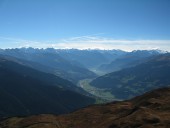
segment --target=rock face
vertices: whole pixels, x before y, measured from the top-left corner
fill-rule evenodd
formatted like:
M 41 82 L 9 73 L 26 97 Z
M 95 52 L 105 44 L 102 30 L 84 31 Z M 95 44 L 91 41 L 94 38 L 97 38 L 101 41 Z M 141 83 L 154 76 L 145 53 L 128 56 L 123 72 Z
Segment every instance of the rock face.
M 170 126 L 170 88 L 161 88 L 163 89 L 158 89 L 144 94 L 144 95 L 133 98 L 134 99 L 119 102 L 115 102 L 102 105 L 96 105 L 90 106 L 74 112 L 70 114 L 58 116 L 52 115 L 36 115 L 28 117 L 15 117 L 0 121 L 0 127 L 3 128 L 138 128 L 136 127 L 143 128 L 169 128 Z

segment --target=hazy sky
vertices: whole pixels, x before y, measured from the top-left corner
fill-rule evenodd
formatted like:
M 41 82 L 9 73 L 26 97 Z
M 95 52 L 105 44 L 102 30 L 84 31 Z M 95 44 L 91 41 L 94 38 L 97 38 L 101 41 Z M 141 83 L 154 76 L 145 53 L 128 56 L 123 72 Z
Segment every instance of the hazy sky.
M 155 49 L 170 50 L 170 0 L 0 0 L 0 48 L 25 47 L 37 47 L 74 48 L 91 48 L 114 49 L 132 50 L 137 49 Z

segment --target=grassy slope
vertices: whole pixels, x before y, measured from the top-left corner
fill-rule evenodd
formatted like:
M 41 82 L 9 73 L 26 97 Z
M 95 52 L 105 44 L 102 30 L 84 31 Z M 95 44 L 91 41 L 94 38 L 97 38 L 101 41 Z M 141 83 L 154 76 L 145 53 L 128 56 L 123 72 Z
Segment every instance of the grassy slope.
M 169 128 L 170 126 L 170 88 L 165 88 L 163 89 L 155 90 L 127 101 L 117 102 L 107 104 L 103 105 L 94 105 L 74 112 L 66 115 L 57 116 L 53 115 L 40 115 L 21 118 L 14 117 L 0 122 L 0 124 L 1 128 L 138 128 L 136 127 L 145 128 Z

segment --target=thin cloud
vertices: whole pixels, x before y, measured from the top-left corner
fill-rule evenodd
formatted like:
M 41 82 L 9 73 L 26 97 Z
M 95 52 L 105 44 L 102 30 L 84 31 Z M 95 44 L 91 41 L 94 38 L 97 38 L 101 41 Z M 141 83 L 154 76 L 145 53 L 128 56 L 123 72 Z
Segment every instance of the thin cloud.
M 34 41 L 19 39 L 10 38 L 4 37 L 0 37 L 0 39 L 6 40 L 12 43 L 16 42 L 16 44 L 11 46 L 15 47 L 26 47 L 45 48 L 52 47 L 54 48 L 63 49 L 67 48 L 68 49 L 74 48 L 79 49 L 119 49 L 127 51 L 138 50 L 142 50 L 146 49 L 147 50 L 154 49 L 158 49 L 168 51 L 170 51 L 170 40 L 120 40 L 109 38 L 98 36 L 96 36 L 100 34 L 95 34 L 97 35 L 90 35 L 86 36 L 74 37 L 56 40 L 57 41 L 48 41 L 44 42 Z
M 140 49 L 148 49 L 146 50 L 153 49 L 159 49 L 163 50 L 170 51 L 170 40 L 120 40 L 109 38 L 104 37 L 90 36 L 80 36 L 82 37 L 70 38 L 59 41 L 63 43 L 59 43 L 60 47 L 71 48 L 85 49 L 89 48 L 94 49 L 94 48 L 103 49 L 120 49 L 124 50 L 129 51 Z M 56 48 L 57 46 L 59 44 L 56 44 Z

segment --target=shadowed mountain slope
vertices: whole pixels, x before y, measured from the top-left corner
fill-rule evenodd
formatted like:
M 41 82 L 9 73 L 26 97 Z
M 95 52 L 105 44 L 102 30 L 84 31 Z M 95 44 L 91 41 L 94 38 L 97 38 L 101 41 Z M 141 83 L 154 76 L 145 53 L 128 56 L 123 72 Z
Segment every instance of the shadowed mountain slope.
M 152 58 L 146 62 L 131 68 L 123 69 L 120 71 L 115 72 L 107 74 L 103 76 L 97 78 L 90 83 L 91 85 L 96 87 L 98 88 L 107 89 L 111 90 L 112 93 L 116 98 L 121 99 L 126 99 L 139 95 L 143 94 L 144 92 L 169 85 L 170 85 L 170 54 L 164 54 Z
M 0 58 L 0 113 L 0 117 L 4 117 L 28 115 L 46 113 L 51 113 L 56 114 L 67 113 L 77 109 L 88 105 L 94 103 L 94 99 L 84 96 L 86 95 L 82 95 L 84 91 L 77 87 L 75 85 L 68 81 L 54 75 L 49 74 L 38 71 L 20 64 L 6 59 L 4 58 Z

